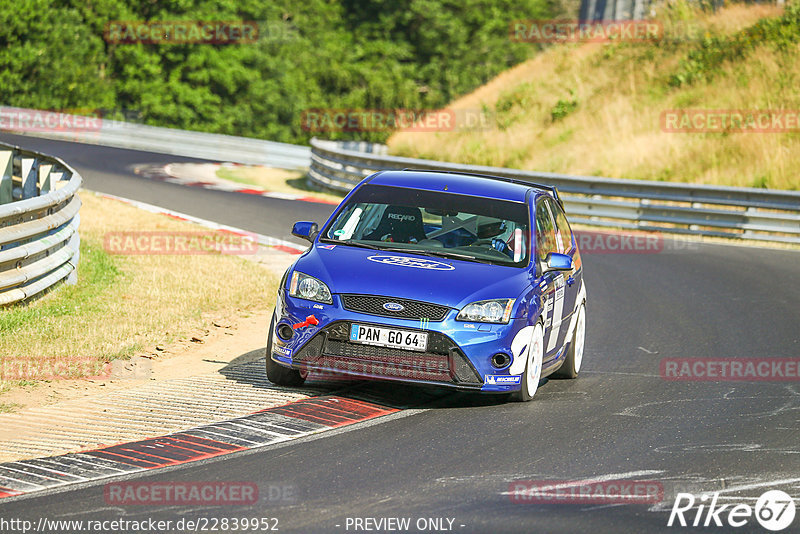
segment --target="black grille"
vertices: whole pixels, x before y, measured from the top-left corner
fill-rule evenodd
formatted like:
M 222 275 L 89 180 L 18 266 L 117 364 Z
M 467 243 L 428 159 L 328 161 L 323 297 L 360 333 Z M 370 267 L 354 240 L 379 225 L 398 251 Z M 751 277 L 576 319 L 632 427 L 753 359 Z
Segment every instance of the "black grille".
M 324 354 L 319 363 L 324 367 L 374 376 L 382 376 L 420 380 L 448 382 L 452 381 L 448 356 L 425 353 L 413 352 L 390 348 L 358 345 L 352 343 L 329 340 L 326 344 Z
M 358 359 L 371 362 L 380 362 L 394 365 L 415 367 L 426 370 L 437 371 L 448 373 L 450 369 L 448 356 L 438 354 L 415 352 L 394 348 L 373 346 L 340 341 L 328 340 L 325 346 L 325 355 L 337 357 Z
M 344 308 L 351 311 L 380 316 L 417 320 L 424 319 L 435 322 L 444 320 L 450 308 L 444 306 L 411 300 L 379 296 L 346 294 L 341 296 Z M 401 311 L 391 311 L 384 308 L 386 303 L 397 303 L 405 308 Z
M 350 322 L 337 322 L 319 332 L 293 356 L 294 365 L 302 367 L 306 366 L 337 370 L 364 375 L 411 379 L 438 382 L 449 382 L 466 385 L 481 385 L 481 380 L 464 355 L 447 336 L 437 332 L 429 332 L 428 347 L 427 352 L 419 352 L 387 347 L 381 347 L 349 342 Z

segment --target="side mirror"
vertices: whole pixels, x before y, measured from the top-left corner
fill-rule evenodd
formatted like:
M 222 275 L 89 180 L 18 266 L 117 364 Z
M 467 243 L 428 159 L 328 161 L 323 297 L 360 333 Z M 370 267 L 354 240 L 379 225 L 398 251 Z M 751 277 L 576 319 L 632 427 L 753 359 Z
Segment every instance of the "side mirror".
M 299 237 L 308 241 L 312 243 L 314 238 L 318 232 L 318 227 L 317 223 L 313 222 L 305 221 L 296 222 L 293 226 L 292 233 L 294 236 Z
M 569 255 L 557 253 L 548 253 L 543 266 L 543 274 L 552 271 L 570 271 L 574 269 L 574 264 L 572 259 Z

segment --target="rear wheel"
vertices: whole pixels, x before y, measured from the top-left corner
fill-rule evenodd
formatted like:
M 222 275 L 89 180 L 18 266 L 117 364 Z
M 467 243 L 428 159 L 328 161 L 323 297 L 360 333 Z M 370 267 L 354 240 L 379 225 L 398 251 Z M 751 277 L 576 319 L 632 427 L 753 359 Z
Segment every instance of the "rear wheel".
M 537 323 L 534 329 L 528 349 L 525 371 L 521 379 L 521 389 L 513 394 L 513 398 L 518 401 L 525 402 L 530 401 L 537 390 L 539 382 L 541 378 L 544 344 L 543 337 L 543 328 L 541 323 Z
M 273 313 L 267 340 L 266 355 L 266 372 L 268 380 L 276 385 L 290 387 L 295 387 L 300 386 L 304 383 L 307 374 L 297 370 L 285 367 L 272 360 L 272 353 L 273 337 L 275 334 L 275 318 Z
M 575 378 L 577 377 L 581 367 L 583 356 L 585 336 L 585 304 L 582 302 L 577 312 L 576 322 L 572 340 L 569 347 L 564 361 L 561 367 L 553 375 L 560 378 Z

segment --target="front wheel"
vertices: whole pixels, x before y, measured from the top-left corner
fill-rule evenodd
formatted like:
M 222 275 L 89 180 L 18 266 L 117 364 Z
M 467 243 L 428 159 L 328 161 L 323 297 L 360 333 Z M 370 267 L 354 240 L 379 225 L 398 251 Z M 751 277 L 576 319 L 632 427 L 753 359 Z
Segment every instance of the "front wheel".
M 525 402 L 530 401 L 533 397 L 538 387 L 541 377 L 544 346 L 543 333 L 543 328 L 541 323 L 537 323 L 534 329 L 528 349 L 525 371 L 521 381 L 521 389 L 514 394 L 513 398 L 518 401 Z
M 576 378 L 580 370 L 583 358 L 585 334 L 585 304 L 582 302 L 577 312 L 576 322 L 573 337 L 562 365 L 553 375 L 560 378 Z
M 294 387 L 301 386 L 305 381 L 306 376 L 298 370 L 285 367 L 272 360 L 272 353 L 273 337 L 275 333 L 275 319 L 274 312 L 268 334 L 266 352 L 266 372 L 268 380 L 278 386 Z

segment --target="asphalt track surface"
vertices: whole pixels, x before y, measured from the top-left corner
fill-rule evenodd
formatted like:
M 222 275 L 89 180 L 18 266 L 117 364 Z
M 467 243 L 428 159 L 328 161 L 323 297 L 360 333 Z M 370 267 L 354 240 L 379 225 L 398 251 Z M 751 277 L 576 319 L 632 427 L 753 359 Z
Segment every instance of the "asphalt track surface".
M 500 397 L 467 395 L 451 391 L 357 382 L 333 391 L 409 409 L 365 423 L 284 444 L 131 477 L 137 481 L 246 481 L 292 488 L 292 499 L 237 507 L 159 506 L 110 506 L 105 502 L 102 483 L 0 503 L 0 518 L 92 520 L 275 517 L 281 532 L 355 532 L 353 518 L 411 518 L 411 533 L 421 518 L 450 518 L 455 532 L 674 532 L 703 530 L 692 525 L 697 507 L 685 514 L 690 527 L 666 526 L 676 491 L 720 492 L 720 504 L 753 503 L 765 490 L 778 489 L 800 498 L 800 381 L 667 381 L 660 376 L 662 358 L 797 358 L 800 351 L 800 252 L 771 250 L 666 240 L 660 253 L 584 254 L 587 307 L 586 354 L 579 379 L 543 382 L 531 403 L 511 403 Z M 134 199 L 276 237 L 285 237 L 291 220 L 325 220 L 331 206 L 197 189 L 148 180 L 131 174 L 131 165 L 178 161 L 176 157 L 0 134 L 0 140 L 60 155 L 83 174 L 86 188 Z M 517 502 L 508 494 L 512 481 L 572 481 L 585 479 L 654 481 L 665 490 L 663 504 L 596 502 Z M 705 532 L 766 532 L 752 516 L 742 528 L 710 527 Z M 790 527 L 782 532 L 800 532 L 800 512 Z
M 316 220 L 322 223 L 333 210 L 334 206 L 263 197 L 228 192 L 186 187 L 182 185 L 147 179 L 132 172 L 137 165 L 179 162 L 204 162 L 199 159 L 52 140 L 4 133 L 0 133 L 0 141 L 58 156 L 78 171 L 84 179 L 84 188 L 91 190 L 140 201 L 227 225 L 298 243 L 306 243 L 290 235 L 291 223 L 297 220 Z

